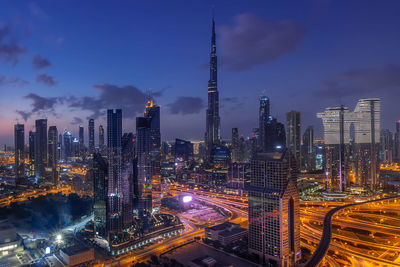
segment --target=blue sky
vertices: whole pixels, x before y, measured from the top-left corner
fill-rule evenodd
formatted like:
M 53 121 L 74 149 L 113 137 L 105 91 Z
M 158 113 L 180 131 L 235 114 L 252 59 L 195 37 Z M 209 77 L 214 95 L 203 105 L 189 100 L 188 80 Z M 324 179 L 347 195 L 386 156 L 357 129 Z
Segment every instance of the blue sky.
M 398 100 L 400 96 L 400 34 L 400 1 L 326 1 L 322 0 L 288 1 L 81 1 L 0 1 L 0 143 L 12 143 L 13 124 L 17 121 L 25 123 L 26 131 L 33 129 L 34 119 L 47 117 L 50 125 L 57 125 L 59 132 L 66 128 L 77 134 L 79 124 L 87 125 L 87 118 L 96 117 L 96 127 L 105 122 L 104 109 L 122 107 L 124 116 L 123 129 L 134 132 L 134 118 L 143 111 L 145 94 L 151 90 L 162 109 L 162 133 L 165 141 L 176 138 L 199 139 L 204 137 L 208 74 L 207 64 L 209 59 L 212 5 L 214 9 L 217 31 L 222 137 L 230 138 L 231 127 L 238 127 L 241 134 L 248 135 L 253 127 L 257 127 L 258 97 L 263 94 L 270 96 L 273 115 L 284 123 L 286 111 L 295 110 L 302 112 L 302 129 L 314 124 L 318 137 L 322 136 L 322 123 L 314 114 L 329 106 L 344 104 L 353 109 L 358 98 L 379 97 L 382 101 L 382 128 L 394 129 L 395 120 L 400 119 Z

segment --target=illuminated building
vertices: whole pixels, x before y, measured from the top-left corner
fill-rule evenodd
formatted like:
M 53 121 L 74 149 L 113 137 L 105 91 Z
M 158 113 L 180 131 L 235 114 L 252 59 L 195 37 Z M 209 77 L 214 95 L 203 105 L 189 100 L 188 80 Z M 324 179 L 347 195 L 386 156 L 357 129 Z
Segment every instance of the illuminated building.
M 368 99 L 360 99 L 358 102 L 354 111 L 354 121 L 356 153 L 356 159 L 357 163 L 356 168 L 356 178 L 359 185 L 365 186 L 371 189 L 376 189 L 378 182 L 378 171 L 379 163 L 378 154 L 380 138 L 380 99 L 376 98 L 370 98 Z
M 212 184 L 216 187 L 225 187 L 227 184 L 228 168 L 231 162 L 229 149 L 225 146 L 221 145 L 216 145 L 212 150 L 210 158 L 212 165 L 211 173 L 212 179 Z
M 135 176 L 134 167 L 135 149 L 134 150 L 135 140 L 133 133 L 124 133 L 121 140 L 122 144 L 122 171 L 121 175 L 122 187 L 122 208 L 123 224 L 124 230 L 132 226 L 133 220 L 133 212 L 134 188 L 134 184 Z
M 332 107 L 326 108 L 324 112 L 317 113 L 317 117 L 323 119 L 324 133 L 324 148 L 325 156 L 327 188 L 331 190 L 336 190 L 343 191 L 347 181 L 348 160 L 345 156 L 349 145 L 350 139 L 350 125 L 353 121 L 353 115 L 348 108 L 343 106 L 337 107 Z
M 217 81 L 217 64 L 216 45 L 215 24 L 214 17 L 212 20 L 212 34 L 211 43 L 210 66 L 210 78 L 208 82 L 208 107 L 206 113 L 206 126 L 205 141 L 207 153 L 209 157 L 214 145 L 220 144 L 220 127 L 219 104 L 219 95 Z
M 48 132 L 48 166 L 49 170 L 48 172 L 49 180 L 54 186 L 58 186 L 59 184 L 59 176 L 57 167 L 58 159 L 57 143 L 58 133 L 56 126 L 50 126 Z
M 122 154 L 121 156 L 122 148 L 121 140 L 122 134 L 122 113 L 121 109 L 114 109 L 116 110 L 109 109 L 107 112 L 107 137 L 108 159 L 108 208 L 107 212 L 108 220 L 108 234 L 109 242 L 118 242 L 122 234 L 123 227 L 122 226 L 122 199 L 123 195 L 121 170 L 122 172 Z
M 104 135 L 104 129 L 102 125 L 100 125 L 99 128 L 99 149 L 100 153 L 104 154 L 105 152 L 105 145 L 104 140 L 105 142 Z
M 259 128 L 253 128 L 252 131 L 250 143 L 251 153 L 252 155 L 256 153 L 261 149 L 260 146 L 260 132 Z
M 238 128 L 232 128 L 232 146 L 231 150 L 232 154 L 232 162 L 240 162 L 240 143 L 238 131 Z
M 175 162 L 175 170 L 179 170 L 188 165 L 190 160 L 193 158 L 193 145 L 190 141 L 186 141 L 181 139 L 176 139 L 175 142 L 174 150 Z
M 90 119 L 88 124 L 89 140 L 88 146 L 89 150 L 89 153 L 92 154 L 95 152 L 95 145 L 94 134 L 95 136 L 94 129 L 94 119 Z
M 35 126 L 36 130 L 35 137 L 35 172 L 36 182 L 42 181 L 43 178 L 45 178 L 45 169 L 48 164 L 47 156 L 47 119 L 40 119 L 35 121 Z
M 301 121 L 300 112 L 293 111 L 289 111 L 291 112 L 286 113 L 286 146 L 289 151 L 293 154 L 296 160 L 298 168 L 301 166 L 301 132 Z
M 394 159 L 396 162 L 400 162 L 400 121 L 399 119 L 396 123 L 396 130 L 394 138 Z
M 292 266 L 301 258 L 300 243 L 300 219 L 299 192 L 297 186 L 297 172 L 296 163 L 292 155 L 285 150 L 279 152 L 259 153 L 255 155 L 251 161 L 251 170 L 250 183 L 248 187 L 248 206 L 249 228 L 248 244 L 250 253 L 258 254 L 263 263 L 272 266 Z
M 387 164 L 393 162 L 393 147 L 394 149 L 393 134 L 387 129 L 385 129 L 381 131 L 380 140 L 380 145 L 379 154 L 380 162 Z
M 233 189 L 237 189 L 238 194 L 241 194 L 247 183 L 247 181 L 249 177 L 249 172 L 250 168 L 248 163 L 233 163 L 229 165 L 228 174 L 228 182 L 227 184 L 229 188 Z
M 65 130 L 64 129 L 63 151 L 64 157 L 64 161 L 66 162 L 70 162 L 72 155 L 72 135 L 69 131 Z
M 14 125 L 14 148 L 15 154 L 14 152 L 15 160 L 14 168 L 15 174 L 15 183 L 17 184 L 21 182 L 24 178 L 25 172 L 25 146 L 24 125 L 22 124 L 18 124 Z
M 84 151 L 84 128 L 81 124 L 79 127 L 79 151 L 81 156 L 83 155 Z
M 139 213 L 142 217 L 154 210 L 158 211 L 161 205 L 161 199 L 163 195 L 163 185 L 161 179 L 161 144 L 160 121 L 160 106 L 154 104 L 153 99 L 149 99 L 146 105 L 146 109 L 143 117 L 136 117 L 136 126 L 137 134 L 136 147 L 138 174 L 138 187 L 139 209 Z
M 80 144 L 78 138 L 74 137 L 72 139 L 72 154 L 71 152 L 72 157 L 79 157 L 80 155 Z
M 29 169 L 29 177 L 34 177 L 35 175 L 35 132 L 29 131 Z
M 311 172 L 315 171 L 316 167 L 316 158 L 314 150 L 314 130 L 313 126 L 308 126 L 303 135 L 303 142 L 301 147 L 302 159 L 302 169 Z
M 61 133 L 60 133 L 58 137 L 57 151 L 58 155 L 57 157 L 60 162 L 63 158 L 62 156 L 63 150 L 62 145 L 63 141 L 63 137 Z
M 325 168 L 324 145 L 324 141 L 322 140 L 314 140 L 314 146 L 315 160 L 315 164 L 316 170 L 322 170 Z
M 94 203 L 93 207 L 94 215 L 94 230 L 95 236 L 99 236 L 107 239 L 106 229 L 107 221 L 107 205 L 108 183 L 108 170 L 107 159 L 99 153 L 95 153 L 93 156 L 93 163 L 92 168 L 93 182 L 94 190 L 93 188 L 94 198 Z
M 270 102 L 269 98 L 265 96 L 261 96 L 259 100 L 259 133 L 258 146 L 260 151 L 263 151 L 264 149 L 267 145 L 267 126 L 268 122 L 270 119 Z

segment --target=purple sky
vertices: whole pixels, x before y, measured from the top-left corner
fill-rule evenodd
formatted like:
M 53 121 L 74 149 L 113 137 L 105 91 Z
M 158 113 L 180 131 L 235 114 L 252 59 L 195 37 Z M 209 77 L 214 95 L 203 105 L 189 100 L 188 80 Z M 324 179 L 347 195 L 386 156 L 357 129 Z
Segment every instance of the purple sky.
M 302 129 L 314 124 L 318 137 L 322 136 L 322 122 L 314 115 L 326 107 L 343 104 L 353 109 L 358 98 L 379 97 L 382 101 L 382 128 L 394 129 L 395 122 L 400 118 L 399 100 L 400 96 L 400 15 L 400 1 L 339 1 L 317 0 L 290 1 L 96 1 L 3 1 L 0 6 L 0 143 L 13 144 L 13 125 L 18 121 L 25 124 L 26 133 L 33 128 L 35 119 L 48 117 L 48 125 L 57 125 L 59 132 L 66 128 L 77 135 L 79 123 L 85 125 L 87 137 L 87 118 L 95 118 L 96 134 L 99 123 L 105 125 L 104 111 L 108 108 L 123 108 L 124 131 L 135 131 L 134 118 L 142 113 L 147 93 L 151 92 L 162 109 L 162 133 L 164 141 L 176 138 L 200 139 L 204 137 L 210 43 L 212 5 L 214 9 L 217 30 L 217 51 L 218 55 L 222 137 L 230 139 L 231 127 L 238 127 L 241 134 L 248 135 L 257 124 L 258 99 L 263 93 L 271 98 L 271 113 L 284 123 L 286 111 L 295 110 L 302 112 Z

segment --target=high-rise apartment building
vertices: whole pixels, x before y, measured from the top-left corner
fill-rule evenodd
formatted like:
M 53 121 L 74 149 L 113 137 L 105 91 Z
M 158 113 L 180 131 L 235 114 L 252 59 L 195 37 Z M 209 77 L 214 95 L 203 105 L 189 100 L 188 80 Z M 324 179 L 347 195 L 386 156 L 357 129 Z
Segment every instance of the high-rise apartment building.
M 240 142 L 239 137 L 238 128 L 232 128 L 232 138 L 231 143 L 232 141 L 231 154 L 232 154 L 231 159 L 233 163 L 236 162 L 240 162 Z
M 107 110 L 107 137 L 108 159 L 108 223 L 108 236 L 109 242 L 118 242 L 123 234 L 122 201 L 123 196 L 122 181 L 122 154 L 121 156 L 122 148 L 121 140 L 122 136 L 122 113 L 121 109 Z M 89 139 L 90 141 L 90 134 Z
M 135 149 L 134 145 L 135 143 L 135 139 L 133 133 L 124 133 L 121 140 L 122 144 L 122 158 L 121 163 L 122 165 L 121 178 L 123 194 L 122 205 L 123 226 L 125 230 L 131 226 L 132 226 L 133 220 L 133 212 L 134 208 L 133 204 L 134 198 L 134 181 L 136 177 L 134 177 L 135 173 L 134 161 L 135 155 Z
M 80 156 L 82 156 L 84 152 L 85 148 L 84 141 L 84 128 L 81 124 L 79 127 L 79 148 Z
M 291 111 L 287 113 L 286 114 L 286 146 L 289 151 L 293 154 L 296 160 L 298 168 L 299 169 L 301 165 L 301 119 L 300 112 L 295 111 Z
M 104 131 L 104 129 L 102 125 L 100 125 L 99 128 L 99 150 L 101 154 L 104 154 L 105 152 Z
M 265 96 L 261 96 L 259 100 L 259 139 L 258 143 L 259 142 L 258 146 L 262 152 L 267 145 L 267 125 L 270 120 L 270 102 L 269 98 Z
M 93 209 L 94 213 L 94 230 L 95 236 L 99 236 L 103 238 L 108 238 L 107 231 L 107 216 L 108 184 L 108 171 L 107 158 L 102 156 L 100 153 L 95 153 L 93 156 L 93 163 L 91 171 L 93 176 L 93 181 L 94 191 L 93 189 L 94 197 Z
M 46 174 L 46 170 L 45 170 L 48 164 L 47 153 L 47 119 L 40 119 L 35 121 L 35 126 L 36 130 L 35 137 L 35 172 L 36 182 L 43 182 Z
M 300 241 L 300 219 L 299 192 L 297 186 L 297 167 L 293 156 L 287 150 L 265 153 L 257 153 L 251 160 L 250 184 L 248 188 L 248 201 L 249 233 L 248 240 L 249 252 L 259 255 L 263 263 L 269 266 L 295 266 L 295 263 L 301 258 Z
M 60 162 L 63 158 L 63 136 L 60 132 L 58 138 L 57 150 L 58 152 L 58 159 Z
M 35 175 L 35 132 L 29 131 L 29 139 L 28 137 L 29 145 L 29 177 L 34 177 Z
M 302 169 L 306 171 L 311 172 L 315 171 L 316 165 L 316 160 L 314 148 L 314 130 L 313 126 L 308 126 L 303 135 L 303 142 L 301 147 L 301 151 L 302 157 L 301 155 L 302 163 Z
M 95 137 L 94 123 L 94 119 L 90 119 L 88 125 L 89 141 L 88 146 L 90 155 L 91 153 L 92 155 L 95 151 L 95 142 L 94 135 Z
M 381 131 L 380 140 L 379 159 L 381 163 L 389 164 L 393 162 L 394 150 L 394 144 L 393 133 L 388 129 L 384 129 Z
M 15 182 L 16 184 L 21 183 L 24 178 L 25 174 L 25 142 L 24 137 L 25 139 L 24 130 L 24 125 L 22 124 L 17 124 L 15 125 L 14 126 L 14 148 L 15 154 L 14 152 L 15 160 L 14 168 L 15 174 Z
M 64 130 L 63 151 L 64 161 L 66 162 L 70 162 L 72 155 L 72 150 L 73 152 L 72 146 L 72 142 L 73 140 L 71 132 Z
M 205 141 L 207 152 L 208 157 L 213 149 L 213 146 L 220 143 L 220 127 L 219 104 L 219 96 L 217 78 L 217 62 L 216 45 L 215 22 L 213 17 L 212 22 L 212 34 L 211 43 L 210 66 L 210 78 L 208 82 L 208 105 L 206 113 L 206 126 Z
M 400 162 L 400 121 L 399 119 L 396 123 L 396 130 L 394 138 L 394 159 L 396 162 Z
M 58 160 L 58 132 L 56 126 L 50 126 L 48 132 L 48 175 L 47 175 L 49 179 L 47 180 L 50 182 L 55 186 L 59 186 L 59 174 L 57 166 Z

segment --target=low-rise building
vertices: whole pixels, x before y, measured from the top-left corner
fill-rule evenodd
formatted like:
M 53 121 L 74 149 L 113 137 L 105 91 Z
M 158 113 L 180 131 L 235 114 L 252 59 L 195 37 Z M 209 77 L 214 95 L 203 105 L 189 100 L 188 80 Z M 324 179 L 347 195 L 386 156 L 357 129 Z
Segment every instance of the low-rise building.
M 21 237 L 17 234 L 16 229 L 16 228 L 7 222 L 3 222 L 0 226 L 0 256 L 5 256 L 11 254 L 12 252 L 21 251 L 23 250 L 22 241 Z
M 60 255 L 62 259 L 62 260 L 66 265 L 67 266 L 77 266 L 83 264 L 87 264 L 93 261 L 94 261 L 94 249 L 92 248 L 88 248 L 84 246 L 80 245 L 75 245 L 70 247 L 64 248 L 60 251 Z
M 205 230 L 205 238 L 214 242 L 218 241 L 221 245 L 226 246 L 230 244 L 239 240 L 247 235 L 247 229 L 240 227 L 240 225 L 229 222 L 224 222 L 224 223 L 211 227 L 207 227 Z

